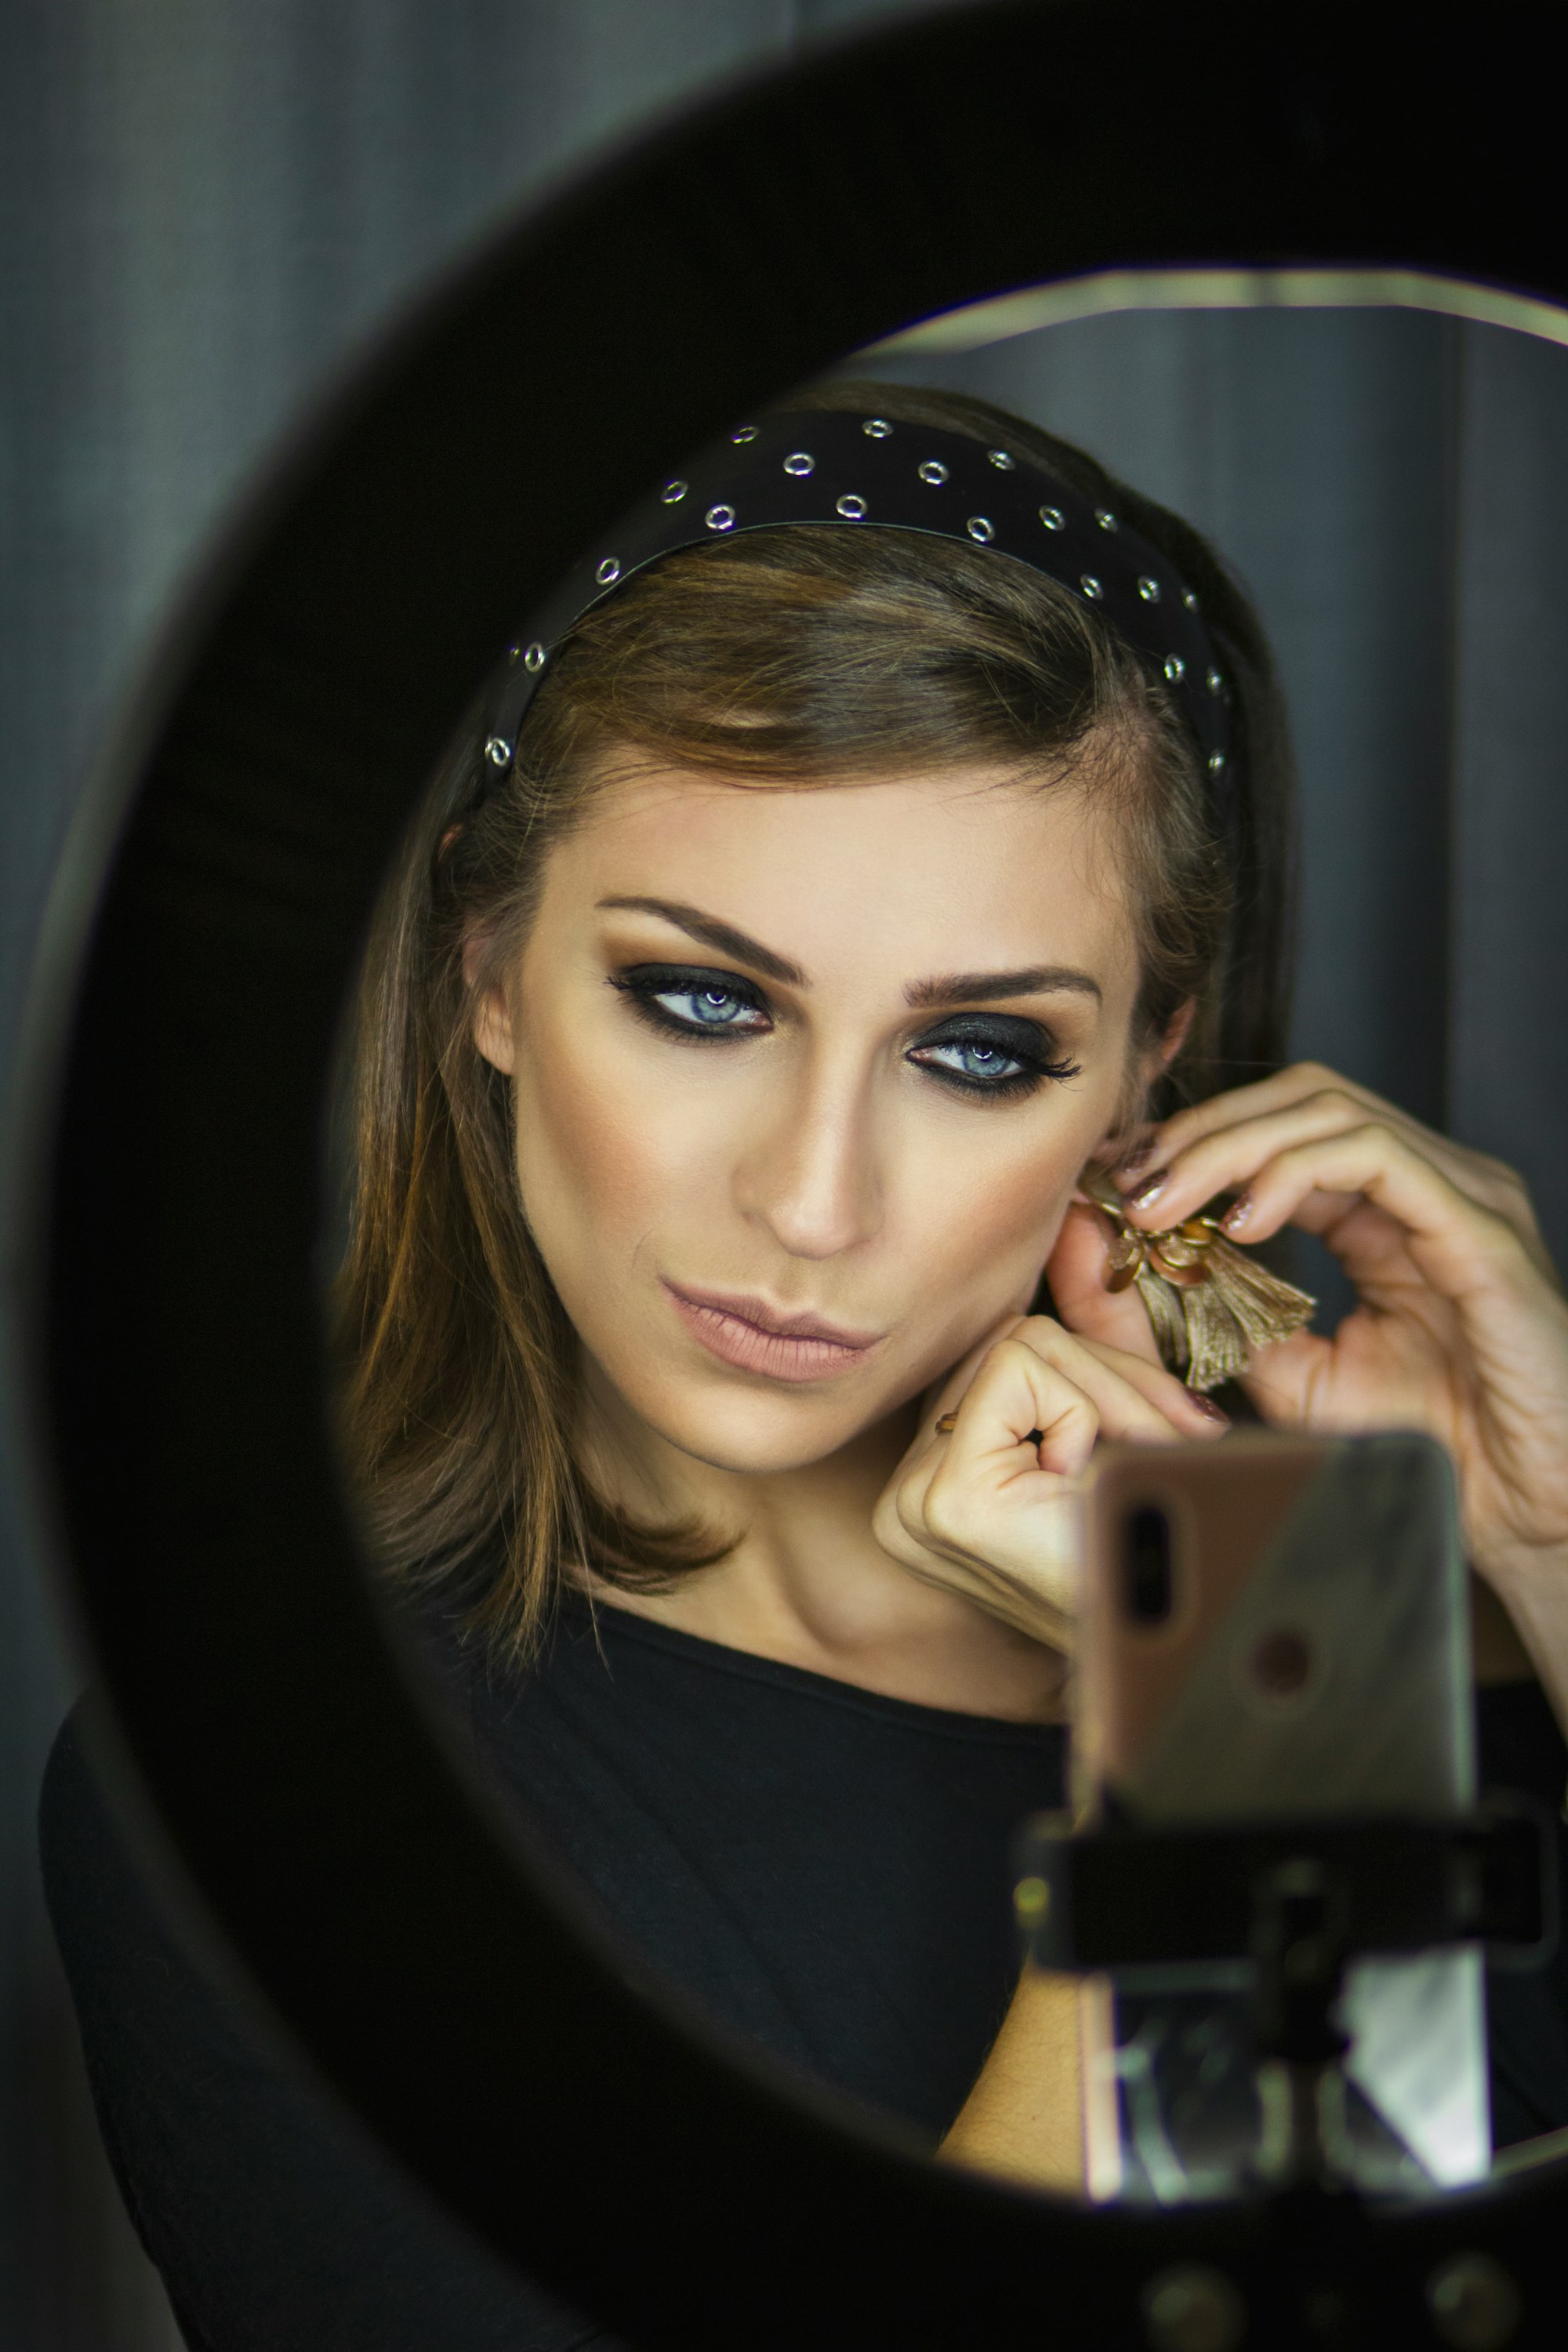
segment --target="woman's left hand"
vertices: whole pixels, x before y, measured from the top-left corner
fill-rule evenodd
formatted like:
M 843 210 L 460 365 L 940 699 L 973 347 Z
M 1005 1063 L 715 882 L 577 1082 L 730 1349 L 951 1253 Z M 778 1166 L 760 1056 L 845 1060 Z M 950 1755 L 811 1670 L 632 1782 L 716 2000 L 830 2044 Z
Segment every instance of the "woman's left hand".
M 1229 1189 L 1241 1193 L 1222 1222 L 1237 1242 L 1259 1243 L 1290 1223 L 1323 1238 L 1355 1285 L 1359 1303 L 1331 1336 L 1304 1331 L 1255 1356 L 1243 1384 L 1267 1422 L 1313 1429 L 1420 1428 L 1445 1443 L 1456 1465 L 1468 1557 L 1507 1602 L 1544 1672 L 1543 1645 L 1554 1653 L 1552 1680 L 1568 1691 L 1568 1307 L 1543 1247 L 1523 1182 L 1503 1164 L 1454 1144 L 1333 1072 L 1307 1063 L 1179 1113 L 1155 1131 L 1137 1174 L 1121 1177 L 1131 1221 L 1147 1231 L 1176 1224 Z M 1072 1209 L 1047 1269 L 1057 1311 L 1071 1328 L 1125 1349 L 1157 1352 L 1136 1291 L 1106 1291 L 1106 1224 L 1091 1208 Z

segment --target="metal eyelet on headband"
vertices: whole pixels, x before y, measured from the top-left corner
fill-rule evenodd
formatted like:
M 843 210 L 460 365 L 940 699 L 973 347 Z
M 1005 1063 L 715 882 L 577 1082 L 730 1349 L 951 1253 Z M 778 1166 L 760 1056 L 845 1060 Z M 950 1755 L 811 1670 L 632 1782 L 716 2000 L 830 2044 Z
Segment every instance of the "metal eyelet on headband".
M 499 735 L 492 735 L 488 740 L 485 746 L 486 755 L 497 768 L 505 768 L 512 758 L 513 745 Z
M 874 467 L 870 493 L 833 491 L 831 477 L 838 468 L 806 447 L 778 446 L 783 431 L 773 423 L 764 429 L 750 423 L 733 429 L 728 439 L 739 448 L 766 439 L 767 446 L 758 454 L 790 479 L 803 481 L 826 471 L 826 477 L 805 499 L 777 499 L 770 506 L 765 489 L 757 497 L 739 488 L 746 506 L 749 533 L 771 522 L 785 523 L 814 513 L 856 524 L 870 520 L 872 499 L 885 525 L 889 507 L 913 528 L 932 529 L 984 548 L 998 543 L 1010 526 L 1005 490 L 1001 523 L 984 510 L 963 517 L 957 493 L 968 484 L 964 504 L 984 488 L 973 473 L 978 453 L 1000 474 L 1018 472 L 1037 496 L 1040 482 L 1028 461 L 1006 447 L 967 444 L 968 456 L 951 436 L 911 429 L 901 443 L 904 455 L 894 466 L 894 479 L 910 486 L 911 477 L 924 488 L 948 488 L 954 493 L 951 501 L 911 498 L 910 488 L 879 493 Z M 1163 553 L 1147 548 L 1131 525 L 1123 526 L 1110 507 L 1090 505 L 1068 485 L 1060 494 L 1073 499 L 1069 507 L 1047 502 L 1035 509 L 1040 527 L 1047 532 L 1065 534 L 1065 546 L 1048 559 L 1040 549 L 1038 566 L 1077 591 L 1088 602 L 1106 604 L 1122 627 L 1131 626 L 1145 638 L 1144 657 L 1170 687 L 1190 692 L 1201 681 L 1208 695 L 1223 706 L 1231 700 L 1233 688 L 1206 646 L 1195 655 L 1158 651 L 1158 639 L 1184 634 L 1157 628 L 1152 614 L 1146 629 L 1138 632 L 1128 604 L 1152 608 L 1180 604 L 1195 614 L 1200 609 L 1197 596 L 1175 574 L 1135 573 L 1131 563 L 1107 550 L 1110 575 L 1087 567 L 1074 575 L 1072 559 L 1093 565 L 1097 559 L 1082 538 L 1089 523 L 1109 535 L 1126 528 L 1130 535 L 1128 557 Z M 666 551 L 670 531 L 651 531 L 647 505 L 642 509 L 644 540 L 623 541 L 627 552 L 587 560 L 596 591 L 604 593 L 632 576 L 647 559 L 645 541 L 655 542 L 654 552 Z M 510 731 L 484 737 L 484 762 L 493 772 L 516 761 L 515 709 L 500 722 Z M 671 477 L 656 494 L 666 509 L 689 503 L 700 512 L 702 489 L 712 499 L 711 474 L 708 485 Z M 716 536 L 738 531 L 741 519 L 737 508 L 723 499 L 705 509 L 706 533 Z M 510 658 L 535 677 L 553 656 L 543 642 L 519 643 L 510 648 Z M 872 415 L 859 417 L 860 431 L 878 442 L 892 437 L 900 428 L 887 417 Z M 821 421 L 804 415 L 791 421 L 816 439 Z M 1215 779 L 1228 767 L 1223 751 L 1208 760 L 1208 773 Z M 1200 723 L 1200 734 L 1224 741 L 1223 723 Z M 1030 543 L 1014 534 L 1007 544 L 1024 553 Z M 945 458 L 931 451 L 931 438 L 940 451 L 945 441 L 954 452 Z M 584 612 L 594 599 L 594 588 L 581 593 Z M 684 528 L 689 537 L 689 525 L 674 524 L 676 544 Z M 834 503 L 826 509 L 815 501 L 829 496 Z M 519 689 L 517 704 L 526 700 L 526 689 Z M 921 439 L 930 454 L 920 456 Z

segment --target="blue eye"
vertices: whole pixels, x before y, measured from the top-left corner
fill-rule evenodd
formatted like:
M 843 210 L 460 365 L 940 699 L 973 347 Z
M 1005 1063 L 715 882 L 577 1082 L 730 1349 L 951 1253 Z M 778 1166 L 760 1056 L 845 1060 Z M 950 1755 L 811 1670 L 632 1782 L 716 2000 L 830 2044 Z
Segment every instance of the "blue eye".
M 1050 1034 L 1037 1021 L 1001 1013 L 959 1014 L 919 1042 L 907 1057 L 948 1088 L 979 1097 L 1003 1099 L 1029 1094 L 1045 1079 L 1061 1081 L 1079 1075 L 1078 1066 L 1056 1051 Z
M 730 991 L 710 987 L 699 990 L 688 989 L 660 992 L 651 1000 L 679 1018 L 684 1018 L 706 1027 L 728 1026 L 738 1023 L 744 1014 L 753 1013 L 757 1008 Z
M 926 1066 L 948 1068 L 967 1078 L 980 1082 L 1004 1080 L 1022 1074 L 1026 1066 L 993 1045 L 957 1041 L 926 1048 L 922 1057 Z
M 664 1032 L 690 1041 L 763 1034 L 771 1026 L 765 1009 L 743 981 L 700 968 L 664 965 L 638 966 L 611 978 L 611 985 L 627 995 L 641 1017 Z

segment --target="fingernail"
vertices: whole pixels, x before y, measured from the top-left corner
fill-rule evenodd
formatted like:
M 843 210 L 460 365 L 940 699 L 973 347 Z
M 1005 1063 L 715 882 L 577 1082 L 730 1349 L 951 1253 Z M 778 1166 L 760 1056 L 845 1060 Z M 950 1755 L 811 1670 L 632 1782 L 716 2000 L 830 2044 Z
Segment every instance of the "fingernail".
M 1138 1189 L 1128 1196 L 1129 1206 L 1141 1209 L 1151 1206 L 1167 1185 L 1170 1171 L 1161 1169 L 1140 1185 Z
M 1153 1139 L 1150 1139 L 1129 1147 L 1113 1171 L 1114 1180 L 1121 1185 L 1132 1181 L 1141 1171 L 1145 1168 L 1153 1151 Z
M 1229 1417 L 1205 1395 L 1189 1389 L 1187 1392 L 1192 1406 L 1207 1420 L 1220 1427 L 1227 1428 L 1231 1425 Z
M 1242 1192 L 1219 1219 L 1220 1226 L 1226 1234 L 1233 1235 L 1241 1231 L 1252 1217 L 1255 1203 L 1249 1192 Z

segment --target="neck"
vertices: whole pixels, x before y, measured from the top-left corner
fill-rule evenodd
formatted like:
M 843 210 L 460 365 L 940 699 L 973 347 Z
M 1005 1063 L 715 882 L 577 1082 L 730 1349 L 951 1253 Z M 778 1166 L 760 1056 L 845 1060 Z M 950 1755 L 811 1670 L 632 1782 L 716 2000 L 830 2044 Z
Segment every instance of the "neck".
M 882 1550 L 870 1533 L 873 1507 L 913 1434 L 914 1407 L 907 1408 L 820 1462 L 784 1473 L 737 1473 L 696 1461 L 657 1436 L 590 1379 L 581 1442 L 585 1466 L 605 1498 L 656 1523 L 683 1521 L 739 1538 L 721 1563 L 685 1574 L 667 1593 L 629 1593 L 583 1572 L 582 1582 L 600 1600 L 718 1643 L 915 1703 L 1011 1720 L 1060 1720 L 1064 1713 L 1064 1660 L 942 1586 L 921 1581 Z

